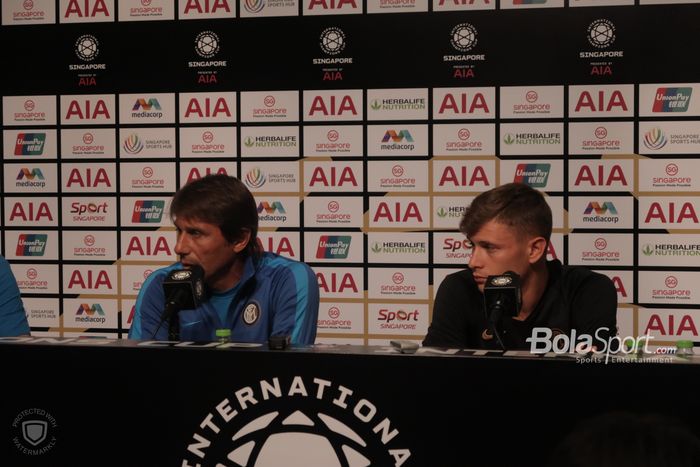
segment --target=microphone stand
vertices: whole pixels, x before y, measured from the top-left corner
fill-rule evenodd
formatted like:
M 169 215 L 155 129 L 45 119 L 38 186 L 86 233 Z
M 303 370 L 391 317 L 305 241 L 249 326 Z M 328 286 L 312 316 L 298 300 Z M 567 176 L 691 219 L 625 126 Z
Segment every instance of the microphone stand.
M 168 340 L 173 341 L 180 341 L 180 328 L 178 310 L 174 303 L 170 302 L 171 303 L 166 304 L 166 308 L 164 314 L 169 316 L 169 335 Z

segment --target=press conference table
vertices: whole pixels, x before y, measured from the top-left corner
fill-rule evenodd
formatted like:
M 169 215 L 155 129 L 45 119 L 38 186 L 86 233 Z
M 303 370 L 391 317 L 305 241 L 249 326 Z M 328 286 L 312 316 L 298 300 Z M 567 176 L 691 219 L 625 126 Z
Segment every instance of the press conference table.
M 124 341 L 103 339 L 0 338 L 0 359 L 3 369 L 0 415 L 0 464 L 10 466 L 206 466 L 501 466 L 544 465 L 553 447 L 583 418 L 614 410 L 661 413 L 682 419 L 694 432 L 700 432 L 700 397 L 677 398 L 672 392 L 679 384 L 696 382 L 700 364 L 670 356 L 670 363 L 581 363 L 567 356 L 537 356 L 466 350 L 424 349 L 413 355 L 401 354 L 391 347 L 328 345 L 271 350 L 263 346 L 212 343 Z

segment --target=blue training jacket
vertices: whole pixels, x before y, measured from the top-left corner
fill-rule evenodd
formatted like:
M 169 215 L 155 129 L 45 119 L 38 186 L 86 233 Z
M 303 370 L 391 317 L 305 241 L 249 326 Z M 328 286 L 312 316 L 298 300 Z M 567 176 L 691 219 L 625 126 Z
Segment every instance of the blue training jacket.
M 251 256 L 247 258 L 240 286 L 230 306 L 224 323 L 216 310 L 208 301 L 204 301 L 197 309 L 179 311 L 180 329 L 180 339 L 184 341 L 214 341 L 216 329 L 231 328 L 231 341 L 265 343 L 271 335 L 289 335 L 293 344 L 313 344 L 316 336 L 319 301 L 319 288 L 315 274 L 307 264 L 289 259 L 266 251 L 254 262 Z M 129 333 L 130 339 L 168 340 L 168 322 L 160 323 L 165 301 L 162 284 L 170 270 L 183 268 L 180 262 L 167 267 L 156 270 L 145 281 L 138 296 L 133 321 Z

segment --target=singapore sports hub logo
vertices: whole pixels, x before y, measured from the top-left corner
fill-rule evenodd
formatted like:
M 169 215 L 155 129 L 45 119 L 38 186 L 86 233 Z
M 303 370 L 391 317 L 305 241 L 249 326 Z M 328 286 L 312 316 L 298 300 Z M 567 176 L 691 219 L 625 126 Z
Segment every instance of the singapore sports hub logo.
M 451 32 L 451 43 L 454 48 L 462 52 L 466 52 L 469 51 L 475 47 L 477 43 L 477 31 L 475 27 L 468 23 L 461 23 L 454 27 Z
M 399 431 L 388 417 L 370 401 L 356 394 L 353 390 L 325 379 L 295 376 L 295 377 L 266 379 L 234 391 L 232 397 L 222 400 L 203 419 L 193 434 L 182 460 L 182 465 L 230 465 L 242 467 L 276 467 L 281 465 L 339 467 L 356 467 L 372 465 L 385 465 L 402 466 L 410 457 L 412 452 L 403 445 Z

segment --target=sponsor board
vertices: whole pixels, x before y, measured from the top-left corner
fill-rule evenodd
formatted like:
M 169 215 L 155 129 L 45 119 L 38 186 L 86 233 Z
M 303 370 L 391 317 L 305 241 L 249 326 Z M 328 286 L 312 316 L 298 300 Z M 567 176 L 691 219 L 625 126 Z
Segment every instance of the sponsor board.
M 117 227 L 117 201 L 115 197 L 93 197 L 88 198 L 84 197 L 62 197 L 62 225 L 68 227 Z
M 311 263 L 362 263 L 364 259 L 363 245 L 364 235 L 360 232 L 305 232 L 304 239 L 304 261 Z
M 640 307 L 638 310 L 638 317 L 639 326 L 637 335 L 643 335 L 648 334 L 658 341 L 697 340 L 700 323 L 700 317 L 697 309 L 663 309 L 657 308 L 649 309 Z
M 568 116 L 578 118 L 617 117 L 634 117 L 634 85 L 628 84 L 626 85 L 575 85 L 569 86 L 569 108 Z
M 364 299 L 364 268 L 333 268 L 316 266 L 313 269 L 316 275 L 319 287 L 321 298 L 341 298 Z
M 121 279 L 120 284 L 120 293 L 127 295 L 137 295 L 141 289 L 144 283 L 151 273 L 163 266 L 147 265 L 127 265 L 123 264 L 120 268 Z
M 565 212 L 564 207 L 564 198 L 560 196 L 545 196 L 545 199 L 551 210 L 552 214 L 553 228 L 557 229 L 560 228 L 564 228 L 564 216 Z
M 112 193 L 116 192 L 116 163 L 67 163 L 61 165 L 62 181 L 61 185 L 63 193 L 82 193 L 89 192 Z
M 21 130 L 3 130 L 3 155 L 5 159 L 37 160 L 46 159 L 57 159 L 57 133 L 55 129 L 23 129 Z
M 144 231 L 128 231 L 120 230 L 121 248 L 121 252 L 120 259 L 124 261 L 157 261 L 174 262 L 178 259 L 174 251 L 177 236 L 175 230 L 163 230 L 143 232 Z
M 104 328 L 115 329 L 118 325 L 118 301 L 114 299 L 88 298 L 67 299 L 63 299 L 63 326 L 69 328 L 81 328 L 85 329 L 96 328 Z
M 398 299 L 402 300 L 419 299 L 428 299 L 428 270 L 424 269 L 368 268 L 368 299 Z
M 190 182 L 211 174 L 222 174 L 237 177 L 237 169 L 235 161 L 216 161 L 212 162 L 179 162 L 180 172 L 180 181 L 179 186 L 181 187 Z
M 593 192 L 606 191 L 632 191 L 634 187 L 634 160 L 626 159 L 615 160 L 607 159 L 605 160 L 569 160 L 569 181 L 568 186 L 570 191 L 576 192 L 581 191 Z
M 114 231 L 62 231 L 62 260 L 89 261 L 115 261 L 118 259 L 117 240 L 117 233 Z
M 59 293 L 59 276 L 58 265 L 21 264 L 13 263 L 11 267 L 19 289 L 22 294 L 28 293 L 33 294 L 55 294 Z
M 511 2 L 507 1 L 503 1 L 501 5 L 501 9 L 520 9 L 543 8 L 559 8 L 564 7 L 564 0 L 514 0 Z
M 62 266 L 63 272 L 63 288 L 62 290 L 64 294 L 82 294 L 113 295 L 118 293 L 118 278 L 116 265 L 69 265 L 65 264 Z
M 201 93 L 179 93 L 179 121 L 182 124 L 199 123 L 236 123 L 237 119 L 236 106 L 236 92 L 203 92 Z
M 432 211 L 432 229 L 452 229 L 457 230 L 461 219 L 466 207 L 470 205 L 475 196 L 464 197 L 460 196 L 433 196 Z
M 428 155 L 428 125 L 399 124 L 394 123 L 385 125 L 367 125 L 367 152 L 369 156 L 381 157 L 386 156 L 424 156 Z
M 5 231 L 5 258 L 9 260 L 58 260 L 58 232 L 54 231 L 47 231 L 24 230 L 20 231 Z
M 588 233 L 574 233 L 569 235 L 569 264 L 573 265 L 596 266 L 633 266 L 633 243 L 632 234 Z
M 373 14 L 374 13 L 393 13 L 416 12 L 428 12 L 428 0 L 367 0 L 367 13 Z
M 433 159 L 431 162 L 433 178 L 431 188 L 433 192 L 468 192 L 475 191 L 479 192 L 486 191 L 496 186 L 496 160 L 469 160 L 469 161 Z
M 241 127 L 241 153 L 242 157 L 299 157 L 299 126 L 257 126 L 255 127 Z
M 334 90 L 330 91 L 314 90 L 303 91 L 303 121 L 361 121 L 363 118 L 363 109 L 362 105 L 363 95 L 363 90 Z
M 5 219 L 4 226 L 26 227 L 28 225 L 39 227 L 54 227 L 58 226 L 58 215 L 57 198 L 53 197 L 40 197 L 22 198 L 4 197 L 4 213 Z
M 635 0 L 572 0 L 568 3 L 570 7 L 588 7 L 592 6 L 596 7 L 601 6 L 632 5 L 634 6 Z M 631 333 L 619 333 L 622 335 L 631 335 Z
M 688 117 L 700 115 L 700 85 L 695 83 L 677 83 L 673 84 L 639 84 L 639 100 L 640 104 L 639 113 L 641 117 Z
M 295 122 L 299 121 L 299 91 L 258 91 L 256 92 L 241 92 L 240 98 L 241 104 L 241 122 L 248 123 L 253 122 L 260 123 Z
M 257 207 L 259 227 L 269 227 L 273 228 L 280 227 L 293 227 L 298 228 L 300 225 L 300 202 L 298 197 L 280 197 L 258 196 L 254 198 Z
M 681 230 L 692 229 L 697 229 L 700 224 L 700 220 L 698 216 L 700 212 L 700 197 L 696 196 L 675 197 L 659 196 L 650 197 L 646 196 L 639 196 L 639 215 L 637 228 L 641 229 L 656 228 L 677 229 Z
M 180 140 L 180 155 L 183 157 L 220 157 L 233 158 L 237 156 L 236 138 L 236 127 L 222 126 L 218 127 L 179 128 Z
M 564 114 L 563 104 L 564 86 L 504 86 L 500 88 L 500 118 L 525 119 L 554 118 L 563 118 Z
M 428 183 L 428 161 L 368 161 L 368 174 L 367 189 L 371 192 L 427 192 L 429 188 Z
M 128 299 L 120 299 L 121 307 L 121 320 L 120 322 L 122 330 L 129 330 L 132 325 L 135 313 L 135 308 L 136 300 Z
M 369 196 L 369 228 L 429 228 L 430 220 L 430 197 L 377 197 Z
M 432 262 L 435 264 L 450 264 L 459 265 L 466 267 L 471 257 L 471 249 L 470 244 L 466 237 L 461 233 L 457 232 L 450 232 L 446 233 L 440 232 L 433 232 L 433 243 Z
M 496 155 L 495 136 L 495 124 L 486 123 L 488 124 L 433 124 L 433 156 L 473 156 Z
M 639 135 L 638 146 L 640 154 L 695 154 L 700 153 L 700 122 L 694 121 L 642 121 L 638 123 L 639 129 Z
M 564 130 L 563 123 L 500 123 L 500 155 L 563 155 L 564 151 L 563 142 L 563 134 Z
M 4 0 L 2 6 L 2 25 L 5 26 L 39 24 L 56 24 L 56 15 L 55 0 L 33 0 L 29 2 L 25 0 Z
M 639 159 L 639 191 L 700 191 L 700 160 L 694 159 L 675 159 Z
M 652 304 L 656 303 L 686 305 L 695 305 L 700 304 L 700 273 L 695 271 L 691 272 L 681 271 L 639 271 L 638 276 L 638 296 L 639 303 L 647 303 Z
M 568 154 L 573 155 L 604 154 L 630 154 L 634 153 L 634 126 L 633 122 L 573 122 L 569 124 L 569 147 Z
M 446 11 L 473 10 L 494 10 L 496 7 L 496 2 L 492 0 L 432 0 L 432 5 L 433 11 L 439 12 Z
M 36 327 L 46 327 L 50 328 L 59 326 L 59 318 L 60 312 L 59 299 L 55 298 L 46 298 L 22 297 L 22 300 L 29 326 L 33 328 Z M 36 335 L 33 331 L 31 335 Z
M 258 232 L 258 237 L 265 251 L 272 252 L 296 260 L 302 260 L 300 246 L 300 232 Z
M 362 125 L 307 126 L 303 128 L 304 142 L 304 157 L 323 156 L 329 156 L 333 157 L 342 156 L 362 156 L 364 152 L 363 149 L 363 129 Z
M 175 8 L 173 2 L 169 0 L 121 0 L 118 2 L 118 9 L 119 21 L 146 21 L 171 20 L 175 20 Z
M 371 121 L 380 120 L 428 120 L 428 88 L 399 88 L 397 89 L 367 89 L 367 120 Z
M 696 267 L 700 262 L 700 235 L 696 234 L 639 234 L 639 266 L 646 266 L 689 267 Z
M 4 193 L 55 193 L 58 191 L 57 174 L 57 168 L 56 164 L 37 164 L 32 162 L 24 164 L 12 164 L 8 163 L 4 164 Z
M 336 15 L 359 14 L 363 13 L 363 2 L 358 0 L 306 0 L 302 5 L 302 13 L 304 16 L 315 15 Z
M 251 192 L 273 192 L 277 193 L 281 192 L 298 193 L 299 189 L 299 164 L 296 162 L 243 162 L 241 165 L 241 179 Z
M 115 142 L 115 129 L 105 128 L 83 128 L 79 129 L 63 129 L 60 134 L 61 138 L 61 159 L 75 158 L 114 159 L 117 154 L 117 146 Z M 129 156 L 124 151 L 120 151 L 122 157 Z
M 365 323 L 364 309 L 365 307 L 363 303 L 350 303 L 346 302 L 338 303 L 325 301 L 320 303 L 319 308 L 319 314 L 317 324 L 318 333 L 360 334 L 364 333 Z
M 58 15 L 59 23 L 83 23 L 106 22 L 115 22 L 115 0 L 87 0 L 83 1 L 71 0 L 59 0 L 58 4 L 59 6 Z
M 236 18 L 236 8 L 237 2 L 234 0 L 218 0 L 214 1 L 200 0 L 177 0 L 178 10 L 178 19 L 183 20 L 201 20 L 225 18 Z
M 501 178 L 498 184 L 502 184 L 514 182 L 526 184 L 541 191 L 563 191 L 564 183 L 564 175 L 563 160 L 509 160 L 500 160 L 500 174 Z
M 304 178 L 304 192 L 315 192 L 319 191 L 328 192 L 361 192 L 363 189 L 363 165 L 362 161 L 307 161 L 303 162 Z
M 572 196 L 568 198 L 569 204 L 569 228 L 598 229 L 608 229 L 612 228 L 623 229 L 633 228 L 634 220 L 634 197 L 599 196 L 593 198 L 589 196 L 582 197 L 576 196 Z
M 427 304 L 409 304 L 411 303 L 400 304 L 370 303 L 368 306 L 368 334 L 410 335 L 425 336 L 429 325 L 429 308 Z
M 429 240 L 427 232 L 382 233 L 370 232 L 368 235 L 368 254 L 367 261 L 370 263 L 399 263 L 428 264 L 428 256 Z
M 176 164 L 173 162 L 164 162 L 132 163 L 122 162 L 120 165 L 120 191 L 126 193 L 142 192 L 143 193 L 154 193 L 175 192 L 176 188 L 176 180 L 175 176 L 176 170 Z
M 115 100 L 115 94 L 106 94 L 102 95 L 60 95 L 60 125 L 112 125 L 116 123 Z
M 175 128 L 123 128 L 119 130 L 119 152 L 120 158 L 166 157 L 171 158 L 175 157 L 176 151 Z
M 304 197 L 304 227 L 341 228 L 360 228 L 364 226 L 364 215 L 363 198 L 354 196 L 322 197 Z
M 495 105 L 495 87 L 471 87 L 469 88 L 433 88 L 433 119 L 437 120 L 450 119 L 494 119 L 496 110 Z
M 14 126 L 55 125 L 57 121 L 57 109 L 55 96 L 4 96 L 2 100 L 3 116 L 3 125 L 7 127 Z
M 169 215 L 171 197 L 155 197 L 151 196 L 145 197 L 132 197 L 122 196 L 120 199 L 120 227 L 160 227 L 172 225 Z
M 119 94 L 119 124 L 171 124 L 175 123 L 175 93 L 150 93 L 148 94 Z

